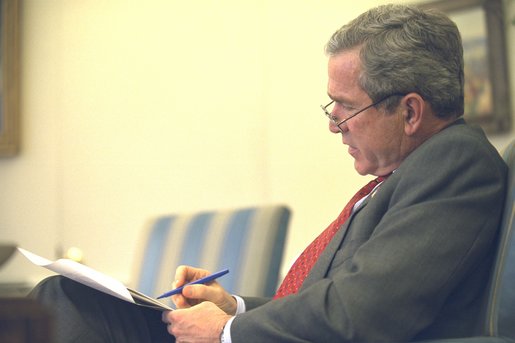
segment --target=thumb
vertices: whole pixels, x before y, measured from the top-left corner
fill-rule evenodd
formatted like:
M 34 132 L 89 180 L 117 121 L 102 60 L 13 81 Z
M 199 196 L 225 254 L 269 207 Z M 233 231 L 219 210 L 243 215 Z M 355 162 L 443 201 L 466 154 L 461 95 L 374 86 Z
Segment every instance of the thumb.
M 209 295 L 210 291 L 209 287 L 206 286 L 202 284 L 194 284 L 196 285 L 191 285 L 185 286 L 182 293 L 186 298 L 200 300 L 209 300 Z

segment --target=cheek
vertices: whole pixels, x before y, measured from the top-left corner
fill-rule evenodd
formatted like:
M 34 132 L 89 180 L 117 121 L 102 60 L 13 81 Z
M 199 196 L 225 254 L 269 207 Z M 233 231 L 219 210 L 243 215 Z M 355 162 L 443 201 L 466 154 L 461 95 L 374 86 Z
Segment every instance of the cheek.
M 377 122 L 373 123 L 368 122 L 363 125 L 353 127 L 349 127 L 353 141 L 356 145 L 364 159 L 371 163 L 374 163 L 381 160 L 381 156 L 388 155 L 394 148 L 398 141 L 398 132 L 390 130 L 385 126 L 377 125 Z
M 377 127 L 376 123 L 368 121 L 356 121 L 353 125 L 349 125 L 349 130 L 352 141 L 359 145 L 361 149 L 365 150 L 369 150 L 379 146 L 380 147 L 384 139 L 384 133 L 380 127 Z

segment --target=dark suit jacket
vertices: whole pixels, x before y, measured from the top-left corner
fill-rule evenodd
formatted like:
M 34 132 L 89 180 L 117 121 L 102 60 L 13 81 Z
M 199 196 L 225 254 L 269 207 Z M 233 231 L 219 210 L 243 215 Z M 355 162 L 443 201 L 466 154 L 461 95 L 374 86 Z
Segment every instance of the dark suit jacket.
M 231 328 L 232 342 L 398 342 L 437 337 L 456 337 L 469 335 L 479 329 L 479 316 L 490 271 L 506 188 L 506 165 L 481 131 L 469 127 L 461 119 L 454 124 L 431 137 L 408 156 L 394 174 L 387 179 L 373 196 L 369 197 L 341 228 L 317 262 L 298 294 L 272 301 L 268 299 L 246 298 L 247 312 L 236 317 Z

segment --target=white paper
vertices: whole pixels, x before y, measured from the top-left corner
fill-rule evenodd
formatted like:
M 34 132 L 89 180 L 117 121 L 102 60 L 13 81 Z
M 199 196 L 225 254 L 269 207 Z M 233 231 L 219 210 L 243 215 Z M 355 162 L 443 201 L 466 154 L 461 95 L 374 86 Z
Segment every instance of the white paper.
M 119 281 L 113 278 L 84 265 L 68 259 L 60 259 L 56 261 L 51 261 L 26 250 L 18 247 L 18 250 L 30 261 L 36 265 L 43 267 L 85 285 L 107 294 L 137 305 L 151 308 L 162 311 L 173 310 L 173 309 L 155 299 L 134 290 L 127 288 Z
M 119 298 L 128 302 L 135 303 L 128 289 L 119 281 L 113 278 L 84 265 L 68 259 L 60 259 L 54 262 L 37 255 L 26 250 L 18 247 L 18 250 L 28 259 L 33 263 L 48 269 L 69 278 L 105 293 Z

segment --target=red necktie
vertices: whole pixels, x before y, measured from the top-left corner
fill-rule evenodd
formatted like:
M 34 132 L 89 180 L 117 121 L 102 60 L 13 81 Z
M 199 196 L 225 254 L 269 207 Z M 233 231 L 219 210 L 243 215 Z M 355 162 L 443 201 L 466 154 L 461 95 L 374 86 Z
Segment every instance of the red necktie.
M 348 219 L 352 212 L 353 208 L 358 201 L 366 196 L 380 183 L 389 176 L 379 177 L 371 181 L 357 192 L 350 200 L 336 220 L 331 223 L 328 228 L 323 231 L 302 253 L 295 262 L 287 274 L 274 297 L 274 299 L 283 297 L 287 295 L 297 293 L 303 282 L 320 255 L 327 246 L 343 223 Z

